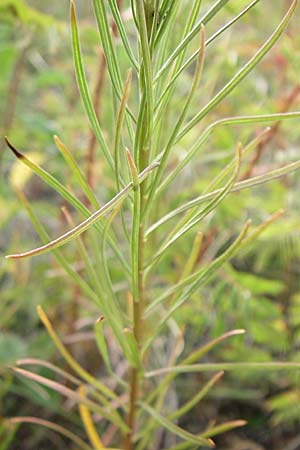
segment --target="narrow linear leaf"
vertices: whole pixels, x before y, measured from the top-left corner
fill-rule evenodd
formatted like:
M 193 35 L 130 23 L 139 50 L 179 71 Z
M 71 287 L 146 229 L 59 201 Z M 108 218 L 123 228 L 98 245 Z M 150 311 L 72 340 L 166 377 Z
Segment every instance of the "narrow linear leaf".
M 276 29 L 270 37 L 256 53 L 215 96 L 184 128 L 178 135 L 176 142 L 180 141 L 189 131 L 230 93 L 256 66 L 260 61 L 269 51 L 280 37 L 288 24 L 295 10 L 297 4 L 297 0 L 293 0 L 292 4 L 288 11 Z
M 119 11 L 118 6 L 116 0 L 108 0 L 109 5 L 119 34 L 121 38 L 123 45 L 132 64 L 136 71 L 138 71 L 138 62 L 137 62 L 130 45 L 125 28 L 124 27 L 121 15 Z
M 98 297 L 95 293 L 83 278 L 74 269 L 63 255 L 58 249 L 54 249 L 52 252 L 57 261 L 66 273 L 70 278 L 95 305 L 99 305 L 99 301 Z M 17 194 L 28 215 L 29 218 L 34 228 L 43 241 L 41 242 L 46 242 L 50 240 L 48 233 L 35 215 L 30 205 L 25 196 L 22 192 L 17 190 Z
M 208 381 L 192 399 L 188 401 L 181 407 L 174 412 L 168 415 L 167 420 L 174 421 L 188 412 L 197 404 L 202 400 L 213 387 L 216 383 L 222 376 L 225 373 L 221 371 L 214 375 L 211 380 Z M 170 373 L 165 375 L 164 379 L 160 383 L 156 390 L 159 391 L 162 385 L 169 385 L 174 377 L 172 373 Z M 151 436 L 151 432 L 155 426 L 155 420 L 149 423 L 146 431 L 145 426 L 141 434 L 142 435 L 146 432 Z M 154 409 L 157 411 L 157 404 Z
M 170 89 L 178 78 L 190 65 L 197 57 L 199 51 L 195 51 L 181 66 L 176 64 L 176 69 L 173 73 L 168 84 L 164 87 L 164 91 L 155 105 L 155 111 L 161 105 Z M 236 16 L 218 30 L 210 37 L 206 41 L 206 48 L 218 37 L 222 34 L 234 24 L 240 20 L 242 16 L 249 12 L 256 4 L 260 2 L 260 0 L 254 0 Z M 157 113 L 157 119 L 160 115 L 160 112 Z
M 190 364 L 202 358 L 213 348 L 225 340 L 231 337 L 239 336 L 245 334 L 246 330 L 242 329 L 236 329 L 225 333 L 218 337 L 210 341 L 206 344 L 195 350 L 189 355 L 179 364 L 184 365 Z
M 142 59 L 142 63 L 139 75 L 143 74 L 145 85 L 145 96 L 147 107 L 146 112 L 147 110 L 148 135 L 150 135 L 152 128 L 154 100 L 153 102 L 152 70 L 151 57 L 148 39 L 144 0 L 136 0 L 136 12 L 139 26 L 138 29 L 141 47 Z
M 109 74 L 113 89 L 118 99 L 120 100 L 122 95 L 121 93 L 122 89 L 122 80 L 120 70 L 120 65 L 118 62 L 117 56 L 113 42 L 107 17 L 105 3 L 103 0 L 93 0 L 93 7 L 98 29 L 102 46 L 106 61 Z M 131 111 L 126 106 L 126 111 L 134 123 L 136 122 L 135 118 Z M 127 120 L 127 125 L 130 137 L 132 134 L 131 125 L 129 120 Z
M 162 182 L 158 188 L 156 193 L 159 193 L 167 187 L 168 185 L 188 163 L 196 154 L 199 149 L 205 144 L 213 131 L 220 126 L 225 126 L 238 125 L 259 123 L 268 122 L 275 122 L 280 120 L 299 119 L 300 117 L 300 111 L 295 111 L 297 112 L 274 114 L 248 116 L 232 117 L 221 119 L 213 123 L 206 128 L 195 143 L 187 154 L 177 165 L 172 171 Z M 159 161 L 162 155 L 159 155 L 157 159 Z
M 89 218 L 91 213 L 87 207 L 71 193 L 54 177 L 50 174 L 44 169 L 30 160 L 23 154 L 16 149 L 8 140 L 5 136 L 6 144 L 12 151 L 17 158 L 21 162 L 31 169 L 34 173 L 53 189 L 78 211 L 82 213 L 84 217 Z M 118 258 L 123 267 L 128 273 L 128 266 L 122 254 L 114 241 L 110 235 L 109 237 L 109 243 L 114 252 Z M 96 221 L 95 226 L 101 234 L 103 230 L 103 225 L 100 221 Z
M 54 240 L 45 245 L 30 251 L 13 255 L 7 255 L 6 258 L 16 258 L 14 259 L 23 258 L 44 253 L 47 251 L 57 248 L 72 240 L 80 235 L 94 224 L 108 212 L 110 211 L 126 198 L 129 193 L 133 187 L 132 183 L 130 183 L 112 199 L 103 206 L 98 210 L 89 216 L 86 220 L 82 222 L 71 230 Z M 155 162 L 142 171 L 138 176 L 139 184 L 148 176 L 149 172 L 158 166 L 158 163 Z
M 153 257 L 150 267 L 152 267 L 155 262 L 162 256 L 164 252 L 180 238 L 198 223 L 202 220 L 222 202 L 226 198 L 238 176 L 241 162 L 242 148 L 241 144 L 238 144 L 236 150 L 236 164 L 235 169 L 232 175 L 228 181 L 225 185 L 209 203 L 208 205 L 201 210 L 196 212 L 192 217 L 188 214 L 176 225 L 174 229 L 168 236 L 167 240 L 163 243 L 161 247 Z
M 195 37 L 199 34 L 202 25 L 206 25 L 217 13 L 221 9 L 227 4 L 229 0 L 218 0 L 207 12 L 198 22 L 193 28 L 180 43 L 160 69 L 154 79 L 155 84 L 159 79 L 169 68 L 173 62 L 193 39 Z
M 186 431 L 174 424 L 172 422 L 165 418 L 154 409 L 148 405 L 140 401 L 142 408 L 146 411 L 164 428 L 188 442 L 193 444 L 205 446 L 210 448 L 214 448 L 214 444 L 212 440 L 203 438 L 192 434 Z
M 132 294 L 134 302 L 135 303 L 139 302 L 139 258 L 140 250 L 139 229 L 141 214 L 141 193 L 139 184 L 138 179 L 138 173 L 133 159 L 129 150 L 126 148 L 126 155 L 129 168 L 132 180 L 133 189 L 134 193 L 133 205 L 131 235 L 130 245 L 131 261 L 131 274 Z
M 120 191 L 120 180 L 122 177 L 120 170 L 120 166 L 119 162 L 120 158 L 120 149 L 121 133 L 126 106 L 128 99 L 132 78 L 132 70 L 128 71 L 123 91 L 123 93 L 118 112 L 117 117 L 115 130 L 114 147 L 114 162 L 116 182 L 117 190 Z
M 240 427 L 244 427 L 247 423 L 247 421 L 243 420 L 235 420 L 237 421 L 232 421 L 223 423 L 210 428 L 201 435 L 204 437 L 212 437 Z
M 176 138 L 178 132 L 185 118 L 201 78 L 205 54 L 205 31 L 203 25 L 200 29 L 200 42 L 197 61 L 193 79 L 188 95 L 181 112 L 161 157 L 160 161 L 160 165 L 154 176 L 154 180 L 152 181 L 150 191 L 148 197 L 147 203 L 144 214 L 146 217 L 153 202 L 153 199 L 158 185 L 161 179 L 164 170 L 174 142 Z
M 240 330 L 236 329 L 238 330 L 233 330 L 229 332 L 225 333 L 219 337 L 211 341 L 207 344 L 197 349 L 180 362 L 180 365 L 184 365 L 191 364 L 195 362 L 201 358 L 212 348 L 216 345 L 229 337 L 244 334 L 246 330 Z M 174 374 L 170 373 L 166 374 L 162 381 L 158 384 L 157 388 L 153 391 L 151 395 L 151 399 L 157 395 L 160 391 L 161 386 L 165 384 L 169 384 L 173 381 Z
M 106 367 L 109 372 L 112 372 L 112 369 L 108 352 L 107 346 L 103 332 L 103 323 L 105 319 L 104 317 L 100 317 L 96 322 L 94 328 L 96 342 L 100 353 L 102 357 Z
M 80 168 L 73 157 L 71 153 L 59 138 L 58 136 L 54 135 L 54 140 L 55 144 L 65 160 L 68 165 L 74 174 L 85 195 L 95 209 L 99 209 L 99 204 L 95 196 L 90 187 L 86 181 L 82 173 Z
M 205 437 L 206 435 L 213 436 L 226 432 L 239 427 L 246 426 L 247 422 L 243 420 L 235 420 L 237 421 L 226 422 L 224 423 L 211 428 L 206 432 L 202 433 L 201 436 Z M 168 450 L 186 450 L 190 449 L 188 444 L 184 442 L 175 446 Z
M 21 424 L 26 423 L 35 425 L 39 425 L 47 428 L 68 438 L 69 439 L 82 450 L 91 450 L 91 447 L 86 444 L 83 440 L 76 435 L 65 428 L 55 423 L 39 418 L 28 416 L 20 416 L 14 417 L 7 419 L 8 424 Z
M 207 382 L 203 387 L 195 396 L 176 411 L 168 416 L 168 419 L 172 421 L 182 416 L 188 412 L 203 399 L 219 380 L 223 375 L 225 373 L 222 371 L 214 375 L 212 379 Z M 209 437 L 213 436 L 213 434 L 206 436 L 205 433 L 201 435 L 204 437 Z
M 93 105 L 89 90 L 86 79 L 84 71 L 77 26 L 74 4 L 73 0 L 71 0 L 70 5 L 71 30 L 72 32 L 72 42 L 74 58 L 75 69 L 78 86 L 83 103 L 91 126 L 100 145 L 102 151 L 111 169 L 113 169 L 113 159 L 107 146 L 105 142 L 101 128 L 95 111 Z
M 184 373 L 196 373 L 216 371 L 222 371 L 239 372 L 243 370 L 248 371 L 252 370 L 257 372 L 258 371 L 267 372 L 272 371 L 289 371 L 300 370 L 300 363 L 280 362 L 242 362 L 238 363 L 207 363 L 190 365 L 184 366 L 179 365 L 175 367 L 168 367 L 148 372 L 144 375 L 146 378 L 150 378 L 163 375 L 169 373 L 179 374 Z
M 93 377 L 87 372 L 77 363 L 69 352 L 60 340 L 51 323 L 40 305 L 39 305 L 37 310 L 39 317 L 49 334 L 53 342 L 63 357 L 73 370 L 84 380 L 89 383 L 109 398 L 110 398 L 115 400 L 119 398 L 108 388 L 102 383 L 97 380 Z
M 79 410 L 80 416 L 82 421 L 87 435 L 94 450 L 100 450 L 104 449 L 104 446 L 96 430 L 89 410 L 88 407 L 83 404 L 79 403 Z M 84 386 L 82 385 L 78 388 L 78 392 L 81 397 L 85 399 L 85 393 Z
M 205 269 L 200 268 L 200 269 L 185 280 L 181 281 L 175 289 L 175 285 L 171 288 L 160 297 L 153 301 L 150 307 L 153 308 L 157 305 L 166 300 L 169 296 L 174 294 L 179 288 L 183 288 L 187 286 L 187 289 L 181 294 L 179 298 L 175 300 L 163 317 L 161 319 L 149 338 L 144 345 L 143 349 L 143 353 L 147 350 L 160 331 L 168 320 L 181 305 L 185 303 L 189 297 L 213 275 L 219 267 L 233 256 L 239 249 L 248 231 L 251 222 L 248 220 L 237 238 L 231 246 L 220 256 L 216 259 Z
M 47 361 L 39 359 L 33 358 L 26 358 L 24 359 L 20 359 L 16 361 L 16 365 L 19 366 L 35 365 L 40 367 L 44 367 L 51 370 L 55 373 L 65 378 L 65 379 L 78 386 L 81 384 L 81 380 L 78 379 L 68 373 L 55 365 Z
M 254 177 L 235 183 L 229 193 L 234 193 L 260 185 L 271 181 L 298 170 L 300 169 L 300 160 L 274 170 L 270 171 L 265 174 Z M 160 219 L 149 228 L 146 233 L 146 236 L 150 235 L 153 232 L 158 228 L 177 215 L 192 208 L 212 199 L 217 193 L 221 191 L 221 188 L 213 191 L 206 194 L 200 196 L 186 203 L 175 209 Z
M 247 143 L 243 149 L 242 157 L 246 156 L 250 152 L 257 149 L 259 145 L 263 144 L 266 140 L 270 136 L 272 128 L 267 126 L 263 131 L 259 133 L 251 140 Z M 219 185 L 230 172 L 234 166 L 235 161 L 233 158 L 229 163 L 224 166 L 218 173 L 208 184 L 203 193 L 204 194 L 216 189 Z
M 119 427 L 122 431 L 126 432 L 128 429 L 124 422 L 116 421 L 115 416 L 111 414 L 106 409 L 102 407 L 97 403 L 87 398 L 83 398 L 76 392 L 67 387 L 66 387 L 59 383 L 39 375 L 33 373 L 23 369 L 17 368 L 10 369 L 17 374 L 50 388 L 64 396 L 78 403 L 82 403 L 88 407 L 92 411 L 96 413 L 110 421 Z

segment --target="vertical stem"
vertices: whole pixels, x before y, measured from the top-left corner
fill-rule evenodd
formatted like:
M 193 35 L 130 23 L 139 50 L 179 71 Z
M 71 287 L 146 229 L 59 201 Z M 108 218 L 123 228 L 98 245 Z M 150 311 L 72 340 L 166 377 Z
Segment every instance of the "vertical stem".
M 149 1 L 144 3 L 144 0 L 136 0 L 136 9 L 142 61 L 140 68 L 139 74 L 141 90 L 140 95 L 140 106 L 134 146 L 134 159 L 139 171 L 143 170 L 148 164 L 151 141 L 151 137 L 153 117 L 152 69 L 152 64 L 149 46 L 149 26 L 152 22 L 152 10 L 149 6 Z M 145 294 L 144 275 L 143 271 L 144 263 L 145 225 L 142 217 L 146 202 L 146 183 L 144 182 L 138 187 L 138 191 L 134 196 L 133 219 L 133 233 L 136 224 L 137 239 L 135 240 L 136 248 L 133 248 L 132 258 L 133 262 L 132 267 L 136 272 L 132 274 L 133 284 L 133 299 L 134 303 L 133 310 L 133 329 L 139 352 L 141 348 L 143 337 L 143 325 L 142 320 L 145 301 Z M 141 387 L 140 373 L 137 368 L 131 367 L 129 384 L 130 382 L 129 407 L 127 419 L 127 424 L 130 430 L 124 440 L 124 450 L 132 450 L 136 413 L 136 407 L 137 401 L 140 395 Z

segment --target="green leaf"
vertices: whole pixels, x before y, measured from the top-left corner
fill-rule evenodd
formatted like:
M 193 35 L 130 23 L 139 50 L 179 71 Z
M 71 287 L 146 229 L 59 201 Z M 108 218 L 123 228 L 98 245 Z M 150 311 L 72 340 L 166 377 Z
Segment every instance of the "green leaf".
M 235 372 L 248 371 L 262 372 L 291 371 L 300 370 L 300 363 L 284 362 L 246 362 L 228 363 L 206 363 L 183 366 L 179 365 L 174 367 L 168 367 L 160 369 L 145 373 L 145 378 L 150 378 L 163 375 L 169 373 L 177 374 L 186 373 L 196 373 L 216 371 L 224 371 Z
M 106 343 L 103 332 L 103 323 L 105 319 L 104 317 L 100 317 L 96 322 L 94 327 L 94 331 L 97 345 L 106 367 L 109 372 L 112 372 L 112 367 L 111 365 Z
M 126 51 L 129 58 L 134 68 L 138 71 L 138 62 L 137 62 L 130 45 L 122 20 L 118 7 L 117 2 L 116 0 L 108 0 L 109 5 L 119 34 L 122 40 L 123 46 Z
M 172 433 L 178 436 L 182 439 L 192 444 L 200 445 L 212 448 L 214 447 L 214 443 L 210 439 L 206 439 L 188 432 L 174 424 L 169 420 L 165 418 L 154 409 L 148 405 L 140 401 L 142 408 L 146 411 L 164 428 L 165 428 Z
M 300 169 L 300 160 L 295 162 L 282 167 L 282 168 L 270 171 L 265 174 L 250 178 L 234 184 L 231 189 L 230 193 L 238 192 L 242 190 L 251 188 L 268 182 L 279 178 L 292 172 Z M 186 203 L 175 209 L 160 219 L 155 223 L 147 229 L 146 236 L 147 236 L 154 232 L 158 228 L 177 215 L 192 208 L 212 199 L 221 189 L 216 190 L 200 196 Z
M 82 58 L 79 40 L 78 31 L 76 20 L 75 11 L 73 0 L 71 0 L 70 7 L 71 26 L 72 34 L 72 42 L 74 59 L 75 69 L 78 86 L 83 103 L 92 128 L 99 143 L 102 151 L 111 169 L 113 169 L 113 159 L 107 146 L 105 142 L 101 128 L 95 111 L 93 105 L 90 94 L 85 75 L 84 71 Z
M 75 177 L 82 189 L 87 198 L 91 204 L 95 209 L 99 209 L 99 204 L 94 194 L 85 179 L 80 168 L 71 153 L 58 137 L 59 136 L 54 135 L 54 141 L 58 149 L 61 153 L 66 162 L 73 173 Z
M 189 66 L 197 57 L 199 51 L 195 51 L 186 61 L 184 64 L 182 64 L 184 53 L 183 51 L 176 59 L 176 64 L 168 82 L 168 83 L 164 88 L 163 92 L 155 105 L 155 109 L 156 111 L 160 106 L 160 110 L 158 111 L 156 116 L 158 120 L 161 115 L 162 105 L 168 103 L 168 99 L 165 98 L 171 94 L 170 90 L 178 78 Z M 249 10 L 257 4 L 261 0 L 254 0 L 243 10 L 236 16 L 214 33 L 211 37 L 206 40 L 205 44 L 206 48 L 218 37 L 235 23 L 239 21 L 242 16 L 246 14 Z
M 238 176 L 240 167 L 241 160 L 242 148 L 240 144 L 238 144 L 236 152 L 236 166 L 234 171 L 232 175 L 224 187 L 218 191 L 217 195 L 210 201 L 206 207 L 192 215 L 188 213 L 175 227 L 173 231 L 169 234 L 167 240 L 163 243 L 161 247 L 153 257 L 151 261 L 151 266 L 161 257 L 163 253 L 181 237 L 203 219 L 220 204 L 222 200 L 224 200 L 232 188 L 233 185 Z
M 33 373 L 23 369 L 17 368 L 12 368 L 13 372 L 19 375 L 41 384 L 49 388 L 74 401 L 79 404 L 81 403 L 85 405 L 92 411 L 99 414 L 103 417 L 115 424 L 119 427 L 125 432 L 127 431 L 127 426 L 123 422 L 116 420 L 114 415 L 109 413 L 106 409 L 102 407 L 97 403 L 91 400 L 86 398 L 82 398 L 78 393 L 67 387 L 57 382 L 51 380 L 47 378 Z
M 7 255 L 6 258 L 14 258 L 18 259 L 44 253 L 48 251 L 59 247 L 79 236 L 86 230 L 99 221 L 106 213 L 110 211 L 114 208 L 127 197 L 132 188 L 132 183 L 130 183 L 112 199 L 97 211 L 89 216 L 86 220 L 81 223 L 63 235 L 52 241 L 42 246 L 30 251 L 18 254 L 12 255 Z M 138 179 L 140 183 L 146 178 L 150 171 L 157 167 L 156 162 L 146 168 L 143 172 L 140 173 Z
M 198 22 L 193 28 L 185 37 L 180 43 L 160 69 L 155 78 L 153 82 L 157 82 L 162 75 L 167 71 L 173 62 L 185 49 L 192 39 L 198 35 L 200 31 L 202 25 L 206 25 L 217 13 L 221 9 L 227 4 L 229 0 L 218 0 L 207 12 Z
M 23 154 L 21 153 L 5 138 L 5 142 L 12 151 L 17 158 L 21 162 L 31 169 L 33 172 L 58 193 L 70 204 L 78 211 L 82 213 L 85 218 L 90 218 L 91 213 L 81 201 L 77 199 L 75 195 L 71 194 L 63 184 L 58 181 L 55 177 L 50 174 L 44 169 L 37 164 L 30 160 Z M 122 254 L 115 243 L 113 239 L 109 235 L 109 243 L 112 248 L 126 271 L 128 266 Z M 103 223 L 96 221 L 95 226 L 101 234 L 103 230 Z
M 203 67 L 205 52 L 205 33 L 203 25 L 200 30 L 200 44 L 198 52 L 198 56 L 195 70 L 193 79 L 189 93 L 183 107 L 180 115 L 177 121 L 166 146 L 163 152 L 162 156 L 160 160 L 160 165 L 151 184 L 150 193 L 149 191 L 147 203 L 144 214 L 146 218 L 153 201 L 153 199 L 158 185 L 161 179 L 164 170 L 174 142 L 176 138 L 178 132 L 187 114 L 188 110 L 197 88 L 201 77 Z
M 8 424 L 25 424 L 23 423 L 41 426 L 51 430 L 62 435 L 70 440 L 79 448 L 83 450 L 91 450 L 91 448 L 80 438 L 76 435 L 65 428 L 57 424 L 40 418 L 25 416 L 20 416 L 18 417 L 14 417 L 7 420 Z
M 224 373 L 222 370 L 221 372 L 219 372 L 201 388 L 199 392 L 182 406 L 174 412 L 168 416 L 168 419 L 173 421 L 174 420 L 184 415 L 188 412 L 201 401 L 220 379 Z M 214 434 L 210 434 L 209 437 L 213 435 Z
M 224 126 L 260 123 L 277 121 L 293 119 L 300 119 L 300 111 L 288 113 L 273 114 L 248 116 L 242 116 L 232 117 L 221 119 L 213 123 L 206 128 L 184 158 L 177 165 L 172 171 L 162 182 L 158 188 L 156 193 L 160 193 L 178 174 L 188 163 L 196 154 L 199 149 L 205 144 L 213 131 L 220 126 Z M 158 155 L 157 160 L 159 161 L 162 155 Z
M 297 0 L 294 0 L 286 15 L 284 17 L 274 32 L 270 37 L 256 53 L 215 96 L 184 128 L 179 134 L 176 142 L 178 142 L 216 106 L 237 86 L 238 86 L 243 79 L 253 70 L 260 61 L 269 51 L 280 37 L 287 26 L 293 14 L 297 4 Z

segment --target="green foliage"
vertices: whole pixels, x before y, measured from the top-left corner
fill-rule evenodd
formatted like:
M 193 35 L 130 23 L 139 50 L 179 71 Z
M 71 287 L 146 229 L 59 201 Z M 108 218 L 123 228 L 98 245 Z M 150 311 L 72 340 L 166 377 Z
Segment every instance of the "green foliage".
M 96 0 L 91 2 L 101 48 L 100 67 L 95 71 L 95 32 L 79 20 L 79 5 L 70 4 L 71 37 L 77 89 L 70 81 L 72 65 L 64 62 L 67 49 L 47 65 L 35 54 L 31 43 L 24 46 L 35 69 L 34 82 L 53 118 L 47 121 L 35 114 L 4 122 L 7 146 L 29 172 L 9 167 L 7 152 L 4 158 L 4 168 L 20 202 L 8 202 L 1 224 L 2 229 L 13 216 L 24 224 L 19 208 L 21 203 L 41 241 L 33 250 L 25 250 L 30 244 L 19 231 L 5 246 L 9 254 L 1 275 L 5 290 L 2 321 L 7 330 L 18 326 L 16 311 L 30 315 L 28 322 L 37 331 L 37 319 L 32 311 L 38 306 L 39 317 L 64 362 L 49 363 L 54 348 L 45 345 L 46 334 L 38 332 L 25 342 L 8 330 L 0 336 L 0 361 L 6 365 L 2 375 L 9 380 L 5 391 L 25 396 L 54 412 L 61 396 L 79 407 L 79 416 L 60 411 L 61 424 L 35 417 L 27 406 L 15 417 L 11 417 L 15 407 L 13 399 L 2 430 L 5 450 L 21 422 L 48 428 L 80 448 L 148 449 L 154 439 L 156 448 L 174 449 L 212 447 L 215 436 L 245 425 L 245 420 L 202 422 L 194 429 L 186 425 L 189 414 L 212 395 L 224 371 L 229 374 L 222 388 L 231 380 L 239 382 L 239 388 L 228 390 L 234 398 L 247 398 L 247 389 L 257 388 L 259 400 L 268 383 L 278 384 L 278 372 L 285 378 L 285 393 L 275 394 L 263 403 L 265 410 L 274 411 L 273 422 L 297 420 L 298 408 L 288 408 L 298 400 L 293 378 L 300 365 L 294 353 L 299 341 L 298 322 L 291 319 L 297 306 L 297 284 L 293 270 L 299 255 L 298 220 L 291 215 L 297 200 L 287 200 L 288 216 L 280 209 L 289 195 L 281 180 L 294 180 L 300 164 L 293 146 L 299 136 L 294 125 L 300 117 L 300 111 L 288 112 L 291 102 L 281 106 L 260 103 L 267 81 L 260 79 L 259 64 L 282 37 L 287 55 L 294 51 L 286 31 L 298 2 L 292 1 L 285 12 L 279 8 L 267 32 L 258 15 L 267 8 L 256 0 L 242 6 L 222 0 L 213 3 L 161 0 L 124 2 Z M 31 28 L 47 41 L 47 29 L 55 26 L 62 37 L 66 28 L 21 2 L 6 1 L 0 5 L 5 21 Z M 85 318 L 93 337 L 92 357 L 69 350 L 60 335 L 82 336 L 75 326 Z M 247 17 L 264 31 L 259 44 L 247 46 L 236 25 Z M 279 128 L 291 147 L 289 151 L 260 156 Z M 25 59 L 9 44 L 3 47 L 4 76 L 7 80 L 13 65 Z M 194 374 L 204 377 L 188 399 L 175 386 Z M 30 151 L 39 145 L 42 156 L 19 151 L 18 141 Z M 49 319 L 44 310 L 60 311 L 64 318 Z M 290 240 L 288 255 L 280 260 L 281 248 Z M 8 89 L 8 106 L 15 97 L 13 89 Z M 280 361 L 287 347 L 291 350 L 286 362 Z M 227 339 L 244 333 L 245 328 L 249 338 Z M 88 120 L 83 122 L 79 96 Z M 55 207 L 63 205 L 63 216 L 59 217 Z M 33 193 L 42 188 L 46 191 L 35 199 Z M 254 164 L 263 156 L 258 174 Z M 18 311 L 19 296 L 26 302 Z M 16 82 L 13 71 L 10 86 L 14 88 Z M 169 400 L 176 395 L 176 408 Z M 285 273 L 288 283 L 277 274 Z M 34 281 L 43 279 L 42 288 Z M 96 77 L 95 95 L 91 89 Z M 261 389 L 255 384 L 263 378 Z M 40 343 L 45 351 L 37 353 Z M 29 262 L 25 258 L 40 255 Z M 276 80 L 271 89 L 277 92 Z M 99 97 L 103 104 L 99 114 Z M 49 137 L 54 134 L 55 147 Z M 52 195 L 56 206 L 48 201 Z M 101 79 L 107 69 L 107 80 Z M 27 353 L 30 359 L 19 359 Z M 108 436 L 111 425 L 115 432 Z

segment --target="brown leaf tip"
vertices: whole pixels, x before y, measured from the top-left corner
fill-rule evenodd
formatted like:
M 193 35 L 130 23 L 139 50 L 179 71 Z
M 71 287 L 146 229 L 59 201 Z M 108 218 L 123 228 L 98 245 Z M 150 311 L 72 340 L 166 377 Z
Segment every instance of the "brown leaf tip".
M 24 155 L 17 150 L 9 141 L 7 137 L 5 135 L 4 139 L 6 144 L 15 155 L 18 159 L 23 159 L 24 157 Z

